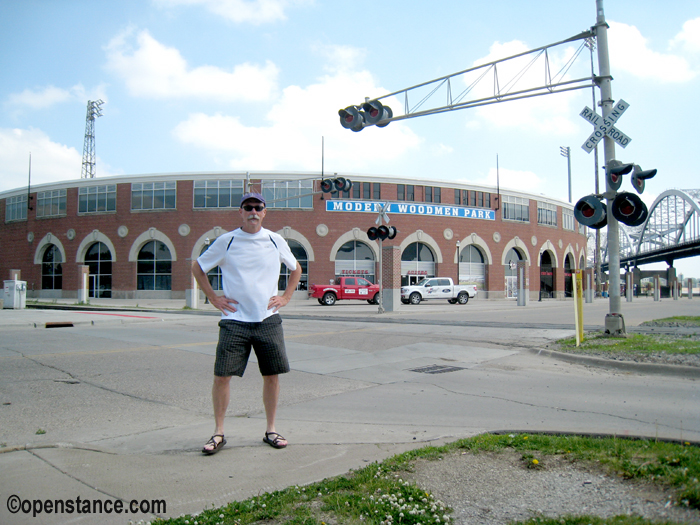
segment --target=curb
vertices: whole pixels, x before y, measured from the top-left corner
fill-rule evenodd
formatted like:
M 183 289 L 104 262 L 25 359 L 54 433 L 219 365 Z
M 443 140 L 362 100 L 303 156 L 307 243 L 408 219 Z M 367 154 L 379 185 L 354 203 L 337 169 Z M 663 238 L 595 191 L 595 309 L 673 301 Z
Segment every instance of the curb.
M 530 348 L 526 348 L 531 354 L 542 355 L 570 363 L 601 368 L 617 370 L 623 372 L 645 374 L 665 375 L 689 379 L 700 379 L 700 367 L 685 366 L 654 363 L 641 363 L 629 361 L 621 361 L 577 354 L 573 354 L 544 349 Z

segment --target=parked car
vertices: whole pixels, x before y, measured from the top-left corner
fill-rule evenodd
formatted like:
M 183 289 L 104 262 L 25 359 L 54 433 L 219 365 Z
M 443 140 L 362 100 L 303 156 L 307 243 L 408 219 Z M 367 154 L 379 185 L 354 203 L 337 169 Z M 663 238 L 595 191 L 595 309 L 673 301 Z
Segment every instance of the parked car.
M 469 299 L 476 297 L 478 292 L 475 285 L 454 285 L 451 278 L 434 277 L 436 278 L 425 278 L 414 285 L 401 287 L 401 301 L 405 304 L 412 304 L 416 305 L 425 300 L 434 299 L 445 299 L 452 304 L 467 304 Z
M 334 284 L 324 285 L 312 284 L 308 291 L 308 298 L 316 298 L 320 304 L 327 306 L 332 306 L 339 300 L 365 300 L 370 304 L 378 304 L 379 294 L 379 286 L 371 283 L 366 279 L 359 277 L 341 277 L 336 279 Z

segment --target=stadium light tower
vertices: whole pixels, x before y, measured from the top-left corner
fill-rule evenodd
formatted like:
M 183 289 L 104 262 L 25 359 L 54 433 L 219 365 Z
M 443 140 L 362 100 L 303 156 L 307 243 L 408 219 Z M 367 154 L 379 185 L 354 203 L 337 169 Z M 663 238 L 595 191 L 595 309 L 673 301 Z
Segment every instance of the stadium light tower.
M 95 178 L 95 128 L 94 126 L 96 118 L 102 116 L 102 105 L 105 103 L 101 100 L 95 101 L 88 101 L 87 106 L 86 124 L 82 165 L 81 178 Z
M 568 202 L 571 203 L 572 201 L 571 177 L 571 168 L 570 151 L 570 147 L 560 147 L 560 153 L 562 156 L 567 158 L 568 164 Z

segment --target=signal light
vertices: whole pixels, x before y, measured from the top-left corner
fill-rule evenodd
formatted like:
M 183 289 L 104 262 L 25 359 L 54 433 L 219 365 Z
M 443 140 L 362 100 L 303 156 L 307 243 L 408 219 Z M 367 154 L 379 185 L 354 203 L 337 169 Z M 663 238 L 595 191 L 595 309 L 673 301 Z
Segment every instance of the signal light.
M 657 169 L 648 170 L 644 170 L 638 165 L 634 165 L 631 181 L 635 189 L 639 194 L 643 193 L 645 186 L 645 180 L 652 178 L 656 175 Z
M 393 113 L 390 107 L 382 105 L 378 100 L 364 102 L 363 107 L 366 125 L 371 125 L 375 124 L 379 127 L 385 127 L 389 122 L 378 124 L 382 121 L 393 117 Z
M 378 239 L 383 240 L 390 239 L 394 239 L 399 231 L 393 226 L 389 227 L 382 225 L 378 227 L 370 227 L 367 231 L 367 235 L 370 241 L 374 241 Z
M 349 191 L 352 187 L 352 183 L 350 179 L 346 179 L 342 177 L 338 177 L 333 179 L 325 179 L 321 181 L 321 188 L 322 192 L 327 193 L 343 191 L 345 192 Z
M 589 227 L 593 229 L 601 229 L 607 225 L 607 216 L 606 205 L 597 197 L 593 195 L 589 195 L 580 199 L 576 204 L 574 208 L 574 215 L 577 221 L 581 224 Z
M 616 191 L 620 188 L 622 181 L 622 176 L 629 173 L 634 168 L 633 164 L 624 164 L 617 160 L 610 160 L 606 167 L 606 179 L 611 189 Z
M 340 122 L 343 127 L 347 129 L 350 129 L 355 132 L 361 131 L 365 125 L 365 114 L 357 109 L 355 106 L 350 106 L 338 111 L 340 118 Z
M 639 226 L 644 223 L 648 216 L 648 210 L 645 204 L 637 195 L 627 192 L 622 192 L 615 197 L 612 206 L 612 212 L 614 217 L 619 221 L 630 226 Z
M 390 107 L 384 105 L 376 100 L 363 102 L 362 106 L 349 106 L 338 111 L 341 125 L 345 128 L 357 132 L 361 131 L 365 126 L 376 125 L 379 127 L 384 127 L 390 123 L 387 121 L 393 117 L 393 112 Z

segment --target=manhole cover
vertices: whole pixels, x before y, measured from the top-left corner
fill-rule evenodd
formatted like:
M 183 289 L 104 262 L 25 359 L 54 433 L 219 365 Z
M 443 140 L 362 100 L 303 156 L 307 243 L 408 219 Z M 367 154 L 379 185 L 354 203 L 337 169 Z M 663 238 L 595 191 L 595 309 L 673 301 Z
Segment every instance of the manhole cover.
M 409 370 L 411 371 L 419 373 L 436 374 L 452 372 L 466 369 L 462 367 L 439 365 L 429 365 L 425 366 L 416 368 Z

